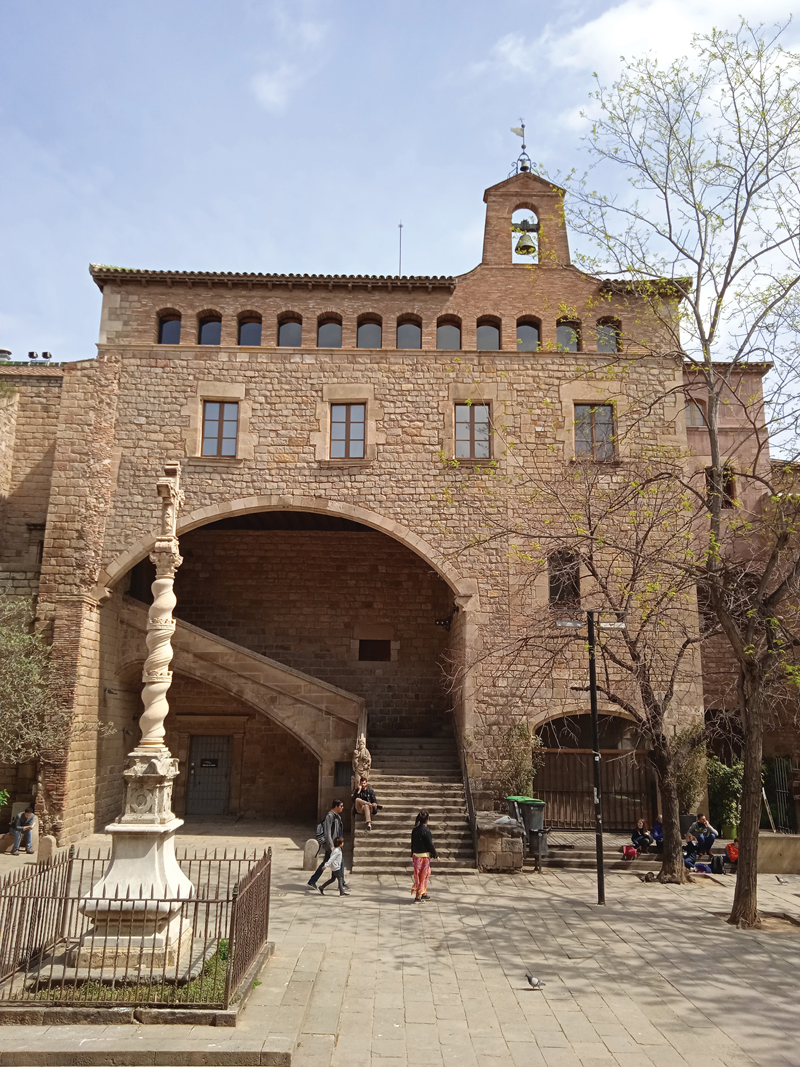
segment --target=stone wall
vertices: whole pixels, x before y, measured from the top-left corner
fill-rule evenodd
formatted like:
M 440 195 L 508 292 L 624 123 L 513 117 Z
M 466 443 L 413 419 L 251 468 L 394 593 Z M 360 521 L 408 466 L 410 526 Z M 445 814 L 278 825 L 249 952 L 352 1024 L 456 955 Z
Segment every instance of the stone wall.
M 442 666 L 449 635 L 436 621 L 449 616 L 453 596 L 443 581 L 416 556 L 392 539 L 376 532 L 200 530 L 185 535 L 180 543 L 184 562 L 176 577 L 177 617 L 217 635 L 367 699 L 370 734 L 421 735 L 451 730 Z M 359 639 L 391 639 L 391 662 L 359 662 Z

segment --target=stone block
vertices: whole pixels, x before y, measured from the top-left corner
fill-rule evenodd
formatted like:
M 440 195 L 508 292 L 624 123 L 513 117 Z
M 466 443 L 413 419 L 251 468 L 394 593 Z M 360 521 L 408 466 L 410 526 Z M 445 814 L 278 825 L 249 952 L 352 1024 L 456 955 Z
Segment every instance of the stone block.
M 314 871 L 319 863 L 318 855 L 319 851 L 319 845 L 316 838 L 307 840 L 304 847 L 303 864 L 303 870 L 308 871 Z
M 48 862 L 54 858 L 58 846 L 56 839 L 53 835 L 46 834 L 39 837 L 39 844 L 37 854 L 37 859 L 40 863 L 44 862 Z

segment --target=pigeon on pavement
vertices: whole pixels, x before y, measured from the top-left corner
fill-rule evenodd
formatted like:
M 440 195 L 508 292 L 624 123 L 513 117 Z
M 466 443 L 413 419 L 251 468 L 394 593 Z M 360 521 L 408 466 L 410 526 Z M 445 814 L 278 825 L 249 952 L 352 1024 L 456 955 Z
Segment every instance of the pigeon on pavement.
M 544 989 L 545 983 L 538 978 L 534 977 L 528 972 L 525 976 L 532 989 L 539 990 Z
M 776 879 L 779 884 L 784 885 L 788 885 L 790 884 L 789 880 L 776 875 Z

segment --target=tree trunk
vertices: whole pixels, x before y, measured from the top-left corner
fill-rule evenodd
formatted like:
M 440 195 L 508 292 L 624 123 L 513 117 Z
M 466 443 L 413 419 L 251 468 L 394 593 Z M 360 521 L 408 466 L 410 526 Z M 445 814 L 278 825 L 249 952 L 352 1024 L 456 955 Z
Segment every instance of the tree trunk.
M 657 879 L 663 883 L 683 883 L 689 880 L 683 859 L 681 840 L 678 797 L 676 779 L 666 747 L 663 743 L 655 749 L 651 755 L 651 759 L 657 771 L 661 796 L 664 838 L 661 870 Z
M 740 694 L 744 749 L 744 766 L 741 817 L 739 827 L 739 857 L 733 907 L 727 922 L 740 927 L 749 928 L 759 925 L 757 901 L 757 873 L 758 839 L 762 799 L 762 785 L 761 772 L 763 745 L 762 697 L 760 673 L 757 668 L 743 668 L 740 680 Z

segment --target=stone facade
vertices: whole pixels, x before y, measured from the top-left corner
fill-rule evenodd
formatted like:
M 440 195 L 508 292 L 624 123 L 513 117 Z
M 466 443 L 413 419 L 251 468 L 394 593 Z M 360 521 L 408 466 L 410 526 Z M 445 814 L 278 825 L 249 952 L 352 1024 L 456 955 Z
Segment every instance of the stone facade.
M 681 369 L 641 300 L 571 266 L 561 191 L 531 174 L 520 174 L 486 190 L 487 218 L 482 263 L 460 278 L 184 273 L 92 267 L 103 301 L 97 357 L 61 367 L 0 367 L 0 381 L 12 387 L 0 397 L 0 491 L 3 497 L 0 584 L 14 592 L 37 595 L 39 619 L 67 667 L 64 697 L 79 720 L 111 722 L 115 732 L 98 738 L 85 730 L 72 740 L 67 763 L 49 780 L 45 800 L 50 822 L 64 839 L 90 831 L 119 814 L 124 758 L 137 739 L 144 643 L 141 600 L 149 601 L 148 557 L 156 541 L 161 506 L 154 487 L 166 464 L 180 464 L 185 501 L 177 527 L 184 561 L 176 580 L 175 674 L 166 726 L 169 746 L 181 763 L 174 794 L 179 814 L 186 800 L 185 770 L 191 736 L 231 736 L 234 756 L 229 813 L 309 814 L 326 809 L 363 723 L 378 734 L 456 732 L 477 782 L 489 775 L 501 733 L 522 715 L 535 721 L 588 708 L 570 687 L 586 664 L 576 655 L 525 708 L 511 703 L 501 681 L 478 668 L 462 692 L 448 692 L 443 667 L 473 649 L 480 632 L 508 633 L 520 606 L 507 544 L 474 544 L 474 516 L 469 505 L 447 506 L 447 460 L 454 458 L 454 405 L 481 403 L 492 411 L 491 457 L 464 461 L 477 494 L 512 464 L 556 471 L 574 459 L 574 403 L 614 403 L 620 462 L 649 444 L 686 451 Z M 365 404 L 364 458 L 331 457 L 331 404 Z M 235 456 L 201 455 L 205 402 L 239 405 Z M 538 264 L 512 263 L 510 219 L 519 207 L 536 211 L 540 224 Z M 616 321 L 630 356 L 624 375 L 608 375 L 609 358 L 596 351 L 597 324 Z M 675 712 L 690 719 L 703 715 L 698 663 Z M 559 351 L 555 330 L 562 319 L 581 322 L 582 352 Z M 437 323 L 460 324 L 461 351 L 437 350 Z M 358 348 L 358 327 L 364 320 L 382 324 L 381 348 Z M 238 323 L 257 317 L 263 325 L 260 346 L 238 345 Z M 341 323 L 341 348 L 316 347 L 319 321 Z M 278 328 L 289 317 L 302 321 L 302 345 L 279 347 Z M 397 348 L 397 326 L 411 321 L 421 327 L 421 348 Z M 519 351 L 516 338 L 521 321 L 539 326 L 539 351 Z M 181 317 L 180 343 L 159 345 L 159 318 Z M 477 328 L 485 323 L 499 327 L 499 348 L 477 350 Z M 220 344 L 199 344 L 199 323 L 220 318 Z M 361 642 L 389 643 L 388 659 L 359 660 Z M 655 398 L 646 420 L 633 415 L 646 398 Z M 45 523 L 41 561 L 36 542 Z

